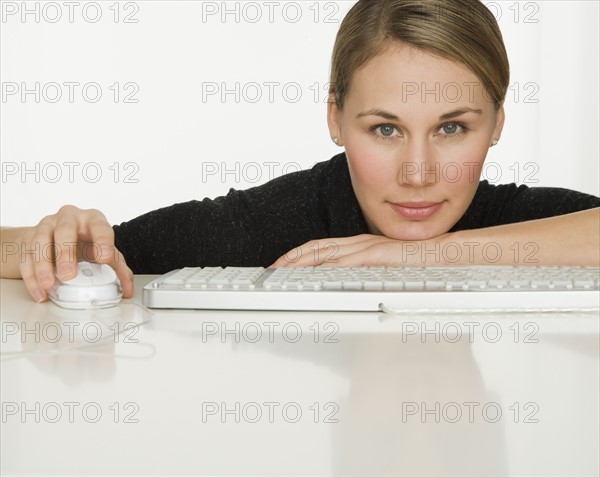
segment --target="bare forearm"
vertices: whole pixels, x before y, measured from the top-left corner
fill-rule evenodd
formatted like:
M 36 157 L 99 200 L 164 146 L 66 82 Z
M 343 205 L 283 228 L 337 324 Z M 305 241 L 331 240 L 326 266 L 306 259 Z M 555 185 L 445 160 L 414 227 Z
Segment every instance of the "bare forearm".
M 2 260 L 0 266 L 0 277 L 5 278 L 21 278 L 20 265 L 20 251 L 23 235 L 28 228 L 22 227 L 15 228 L 3 227 L 0 230 L 0 236 Z
M 446 236 L 439 244 L 441 263 L 461 265 L 475 264 L 486 265 L 545 265 L 596 266 L 600 265 L 600 208 L 560 216 L 480 229 L 460 231 Z

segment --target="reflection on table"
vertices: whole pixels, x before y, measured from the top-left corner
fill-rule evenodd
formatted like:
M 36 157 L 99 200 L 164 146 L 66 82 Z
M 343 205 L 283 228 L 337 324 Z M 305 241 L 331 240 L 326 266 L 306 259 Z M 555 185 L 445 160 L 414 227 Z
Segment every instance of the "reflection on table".
M 598 474 L 599 419 L 598 318 L 595 314 L 482 316 L 448 315 L 399 316 L 373 313 L 252 312 L 147 310 L 141 304 L 139 292 L 150 276 L 137 276 L 136 297 L 108 310 L 67 311 L 50 304 L 31 303 L 20 281 L 2 280 L 2 474 L 95 475 L 301 476 L 592 476 Z

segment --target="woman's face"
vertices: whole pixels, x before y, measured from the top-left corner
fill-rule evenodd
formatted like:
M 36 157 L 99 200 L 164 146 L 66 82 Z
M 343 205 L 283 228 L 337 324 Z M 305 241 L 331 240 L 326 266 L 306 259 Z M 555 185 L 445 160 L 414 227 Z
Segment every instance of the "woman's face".
M 331 136 L 337 137 L 345 148 L 353 188 L 371 233 L 402 240 L 423 240 L 446 233 L 462 216 L 470 204 L 478 186 L 481 170 L 492 140 L 500 137 L 504 119 L 503 107 L 497 110 L 477 76 L 461 64 L 406 46 L 397 45 L 371 60 L 354 74 L 342 111 L 330 101 L 328 119 Z

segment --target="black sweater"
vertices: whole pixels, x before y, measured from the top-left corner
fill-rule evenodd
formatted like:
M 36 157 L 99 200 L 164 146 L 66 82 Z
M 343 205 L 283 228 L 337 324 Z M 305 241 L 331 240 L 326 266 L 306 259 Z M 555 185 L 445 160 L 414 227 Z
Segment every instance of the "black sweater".
M 328 161 L 318 163 L 309 170 L 294 172 L 274 179 L 262 185 L 245 190 L 230 189 L 226 196 L 177 204 L 150 212 L 114 227 L 116 247 L 122 252 L 129 267 L 137 274 L 160 274 L 187 266 L 268 266 L 291 249 L 314 239 L 352 236 L 369 232 L 352 187 L 345 154 L 341 153 Z M 463 216 L 450 231 L 481 228 L 560 215 L 600 206 L 600 198 L 590 195 L 562 188 L 532 187 L 513 184 L 491 185 L 486 181 L 481 181 L 471 204 Z

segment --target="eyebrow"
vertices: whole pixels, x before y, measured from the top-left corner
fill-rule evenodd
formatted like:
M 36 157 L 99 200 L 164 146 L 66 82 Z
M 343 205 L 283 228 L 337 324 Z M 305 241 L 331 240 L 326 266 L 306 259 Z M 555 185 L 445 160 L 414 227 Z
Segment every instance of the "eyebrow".
M 444 114 L 439 117 L 440 120 L 445 120 L 454 118 L 462 115 L 468 113 L 482 114 L 482 109 L 474 109 L 467 107 L 462 107 Z M 366 116 L 379 116 L 392 121 L 399 121 L 399 118 L 395 115 L 386 111 L 378 109 L 371 109 L 371 110 L 357 114 L 357 119 Z

